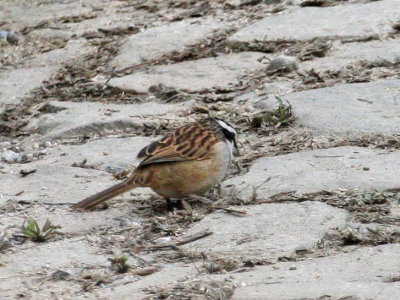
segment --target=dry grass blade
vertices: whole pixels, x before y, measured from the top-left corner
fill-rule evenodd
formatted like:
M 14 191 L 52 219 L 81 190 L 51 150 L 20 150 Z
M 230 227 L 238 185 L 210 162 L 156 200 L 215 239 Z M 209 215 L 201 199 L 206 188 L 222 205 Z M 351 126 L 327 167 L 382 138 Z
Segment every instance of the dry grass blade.
M 159 267 L 155 266 L 151 266 L 153 267 L 149 267 L 137 268 L 131 271 L 131 273 L 132 275 L 147 276 L 152 274 L 158 271 L 159 269 Z
M 170 247 L 174 248 L 175 247 L 192 242 L 210 235 L 214 233 L 208 229 L 189 235 L 187 235 L 177 239 L 176 241 L 159 245 L 156 245 L 149 248 L 149 250 Z
M 11 246 L 10 243 L 7 238 L 7 233 L 5 228 L 1 233 L 0 231 L 0 251 L 4 250 L 10 247 Z

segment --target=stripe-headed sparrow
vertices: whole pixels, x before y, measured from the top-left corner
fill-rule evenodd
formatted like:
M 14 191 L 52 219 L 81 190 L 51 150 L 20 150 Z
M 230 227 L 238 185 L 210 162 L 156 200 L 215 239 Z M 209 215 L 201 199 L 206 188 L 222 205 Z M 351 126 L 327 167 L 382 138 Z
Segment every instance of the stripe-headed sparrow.
M 107 200 L 137 187 L 149 187 L 158 194 L 168 199 L 173 198 L 179 199 L 192 196 L 198 196 L 206 192 L 222 181 L 227 172 L 233 153 L 237 154 L 237 132 L 230 124 L 220 119 L 210 118 L 205 120 L 185 125 L 168 134 L 161 139 L 150 144 L 141 150 L 137 156 L 141 161 L 139 165 L 128 179 L 105 190 L 89 197 L 74 205 L 74 209 L 82 210 L 89 209 Z

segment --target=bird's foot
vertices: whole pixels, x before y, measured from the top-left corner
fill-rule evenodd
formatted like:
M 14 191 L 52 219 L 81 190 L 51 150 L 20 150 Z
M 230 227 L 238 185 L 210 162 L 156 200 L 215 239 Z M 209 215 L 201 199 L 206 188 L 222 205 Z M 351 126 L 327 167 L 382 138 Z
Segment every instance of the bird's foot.
M 167 210 L 170 211 L 174 211 L 172 210 L 177 209 L 182 210 L 184 208 L 180 199 L 176 199 L 172 200 L 169 198 L 165 198 L 167 206 Z
M 192 194 L 188 196 L 202 203 L 209 205 L 214 204 L 214 202 L 213 201 L 209 199 L 198 195 Z

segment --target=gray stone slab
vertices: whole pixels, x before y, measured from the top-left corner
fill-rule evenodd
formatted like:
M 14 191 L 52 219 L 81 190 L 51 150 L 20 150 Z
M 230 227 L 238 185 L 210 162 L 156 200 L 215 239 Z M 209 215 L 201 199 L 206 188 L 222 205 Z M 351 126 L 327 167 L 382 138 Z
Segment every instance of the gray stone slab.
M 121 48 L 118 55 L 110 62 L 111 66 L 121 69 L 140 64 L 146 61 L 159 59 L 175 51 L 180 52 L 189 46 L 201 43 L 203 41 L 207 42 L 209 37 L 224 25 L 222 23 L 210 22 L 189 22 L 185 20 L 183 21 L 170 23 L 162 26 L 150 28 L 129 37 Z
M 240 209 L 246 211 L 247 215 L 243 217 L 239 217 L 220 212 L 216 212 L 207 216 L 189 230 L 188 234 L 192 234 L 209 228 L 214 234 L 184 246 L 186 250 L 216 254 L 238 258 L 243 260 L 250 259 L 275 259 L 279 257 L 293 254 L 297 248 L 311 248 L 329 229 L 344 226 L 348 213 L 344 210 L 338 209 L 319 202 L 302 202 L 304 203 L 269 204 L 241 207 Z
M 60 281 L 51 280 L 51 273 L 45 280 L 39 275 L 29 275 L 23 276 L 13 275 L 2 277 L 3 280 L 0 281 L 0 289 L 2 292 L 2 299 L 17 299 L 23 297 L 30 299 L 50 299 L 59 296 L 69 300 L 78 298 L 73 295 L 76 292 L 81 294 L 82 287 L 80 283 L 76 282 L 72 282 L 69 280 Z M 90 295 L 85 295 L 85 300 L 97 299 L 95 297 Z
M 22 213 L 15 212 L 9 213 L 2 217 L 0 224 L 0 228 L 8 226 L 14 226 L 18 229 L 25 222 L 28 217 L 31 217 L 38 221 L 41 227 L 48 218 L 52 224 L 61 226 L 60 232 L 71 236 L 90 234 L 104 228 L 115 228 L 111 231 L 117 230 L 125 224 L 129 224 L 132 229 L 142 229 L 141 220 L 132 216 L 132 214 L 129 215 L 129 220 L 127 216 L 134 205 L 118 205 L 118 207 L 111 207 L 106 210 L 101 210 L 85 213 L 73 211 L 69 205 L 61 206 L 54 210 L 52 206 L 44 205 L 39 205 L 29 211 L 29 215 Z M 63 200 L 75 203 L 83 199 L 83 195 L 87 192 L 82 187 L 81 198 L 73 198 L 73 192 L 71 192 L 71 197 Z M 65 187 L 54 186 L 54 189 L 62 189 Z M 73 190 L 75 186 L 72 185 L 68 187 Z M 125 223 L 120 221 L 126 219 Z
M 2 261 L 7 265 L 0 269 L 0 272 L 11 275 L 16 273 L 20 274 L 36 272 L 42 269 L 53 269 L 64 268 L 67 270 L 76 271 L 76 269 L 79 265 L 82 267 L 89 265 L 100 264 L 107 264 L 107 258 L 102 255 L 97 255 L 96 253 L 98 249 L 88 244 L 86 241 L 82 240 L 64 239 L 65 240 L 55 241 L 48 243 L 31 245 L 28 249 L 21 250 L 16 253 L 12 253 L 7 255 L 2 254 Z M 59 254 L 63 252 L 63 256 Z
M 365 39 L 377 35 L 384 35 L 392 30 L 391 21 L 395 21 L 399 16 L 400 3 L 396 0 L 385 0 L 364 4 L 342 5 L 321 8 L 317 7 L 310 7 L 300 8 L 292 12 L 284 13 L 278 15 L 267 17 L 251 25 L 240 30 L 231 36 L 228 41 L 232 43 L 236 43 L 251 42 L 255 40 L 264 41 L 293 40 L 311 40 L 315 38 L 345 39 L 354 37 Z
M 42 136 L 42 140 L 47 140 L 63 138 L 77 137 L 93 133 L 101 133 L 117 131 L 124 131 L 128 128 L 139 128 L 143 126 L 143 118 L 153 116 L 148 122 L 153 122 L 158 121 L 169 113 L 185 109 L 190 105 L 190 101 L 184 104 L 168 104 L 154 103 L 130 104 L 106 104 L 90 102 L 80 102 L 78 103 L 53 101 L 49 104 L 56 113 L 50 113 L 42 114 L 37 118 L 31 120 L 27 127 L 27 130 L 39 131 Z
M 107 288 L 100 291 L 95 295 L 107 298 L 111 298 L 117 294 L 119 299 L 143 299 L 150 295 L 142 290 L 146 288 L 156 287 L 160 288 L 167 287 L 172 285 L 187 278 L 195 276 L 198 272 L 193 265 L 172 264 L 170 265 L 165 265 L 157 272 L 148 276 L 143 277 L 139 280 L 132 279 L 131 283 L 126 283 L 122 285 L 119 285 L 113 288 Z
M 50 78 L 52 74 L 54 74 L 57 69 L 57 66 L 47 66 L 43 67 L 22 68 L 6 72 L 0 75 L 0 105 L 5 104 L 18 104 L 24 96 L 28 95 L 30 91 L 36 88 L 40 87 L 43 81 Z
M 383 300 L 400 298 L 400 282 L 392 279 L 399 277 L 400 245 L 392 244 L 369 248 L 363 248 L 347 254 L 315 259 L 309 259 L 304 261 L 279 263 L 275 265 L 258 267 L 251 271 L 232 275 L 237 286 L 231 299 L 243 300 L 294 299 L 315 299 L 319 298 L 336 299 L 372 299 Z M 212 278 L 220 279 L 219 275 Z
M 109 266 L 106 255 L 97 255 L 98 248 L 79 238 L 77 239 L 68 239 L 38 244 L 25 243 L 18 251 L 12 253 L 8 252 L 2 253 L 1 258 L 2 266 L 0 269 L 0 287 L 3 299 L 14 299 L 19 298 L 21 294 L 28 298 L 35 299 L 50 299 L 56 294 L 66 294 L 68 299 L 72 299 L 72 294 L 82 290 L 81 284 L 69 281 L 56 281 L 51 279 L 51 275 L 56 271 L 61 270 L 69 273 L 72 278 L 79 276 L 83 269 L 95 269 L 101 266 Z M 97 271 L 91 271 L 92 274 Z
M 67 203 L 62 207 L 68 209 L 68 203 L 72 204 L 113 185 L 119 182 L 111 174 L 93 169 L 74 167 L 71 166 L 71 159 L 62 160 L 62 156 L 55 160 L 52 153 L 49 157 L 29 164 L 14 164 L 6 167 L 0 174 L 0 207 L 4 207 L 8 201 L 15 203 L 21 201 L 27 202 L 57 204 Z M 138 188 L 114 200 L 116 204 L 124 197 L 132 200 L 150 196 L 153 192 L 147 188 Z M 121 164 L 124 160 L 125 165 L 137 165 L 137 161 L 131 158 L 121 157 Z M 19 174 L 20 169 L 29 170 L 36 169 L 36 172 L 22 178 Z M 54 216 L 62 218 L 65 211 L 61 210 L 60 215 L 54 212 Z M 117 212 L 110 212 L 110 216 L 115 214 Z M 39 216 L 42 211 L 39 208 Z M 78 160 L 77 163 L 82 162 Z
M 317 133 L 326 134 L 397 134 L 400 130 L 400 80 L 380 80 L 375 82 L 351 84 L 345 84 L 332 87 L 311 90 L 287 94 L 283 98 L 292 104 L 294 114 L 297 118 L 295 124 L 298 126 L 311 129 Z M 253 98 L 255 107 L 263 109 L 270 109 L 277 106 L 277 102 L 274 97 Z
M 100 172 L 92 169 L 86 169 L 68 166 L 56 165 L 37 164 L 30 164 L 28 168 L 37 168 L 36 172 L 25 177 L 21 177 L 18 173 L 18 166 L 13 166 L 14 171 L 7 174 L 0 173 L 1 190 L 0 199 L 0 206 L 3 206 L 8 200 L 17 201 L 23 200 L 29 202 L 35 201 L 53 203 L 74 203 L 89 195 L 107 187 L 116 182 L 112 180 L 109 174 Z M 95 184 L 97 185 L 90 184 L 91 179 L 100 175 L 104 177 Z M 21 195 L 17 196 L 20 192 L 24 192 Z M 21 169 L 28 166 L 20 166 Z
M 10 71 L 5 71 L 0 74 L 0 104 L 18 104 L 22 98 L 28 95 L 33 90 L 40 87 L 43 81 L 47 80 L 66 62 L 75 59 L 91 50 L 86 41 L 82 40 L 70 40 L 64 48 L 58 49 L 43 53 L 25 62 L 22 68 L 17 69 Z
M 71 61 L 75 60 L 82 56 L 89 53 L 95 47 L 90 46 L 86 40 L 82 39 L 76 40 L 71 40 L 62 48 L 43 53 L 25 62 L 25 66 L 35 67 L 40 66 L 56 66 L 61 67 L 65 63 L 71 63 Z
M 87 160 L 86 165 L 96 169 L 108 172 L 112 172 L 111 168 L 127 169 L 129 170 L 139 163 L 136 157 L 138 152 L 144 147 L 156 139 L 157 138 L 141 137 L 130 137 L 126 138 L 122 137 L 109 137 L 107 138 L 88 142 L 82 145 L 58 145 L 46 148 L 46 156 L 40 160 L 37 164 L 61 164 L 67 166 Z M 27 139 L 24 144 L 31 144 Z M 29 149 L 25 153 L 29 153 L 33 150 Z
M 25 27 L 29 27 L 37 25 L 42 22 L 63 17 L 83 15 L 92 12 L 92 8 L 78 1 L 57 1 L 41 3 L 27 1 L 24 3 L 7 0 L 0 4 L 0 19 L 7 20 L 7 24 L 12 24 L 13 29 L 17 31 Z
M 361 43 L 349 43 L 334 45 L 327 54 L 326 57 L 318 58 L 301 63 L 301 68 L 305 70 L 313 69 L 318 72 L 330 70 L 331 71 L 336 71 L 349 65 L 362 62 L 373 63 L 379 65 L 393 65 L 400 62 L 400 39 L 389 39 L 391 40 L 379 41 L 373 41 Z
M 376 189 L 397 188 L 399 184 L 397 176 L 400 157 L 400 152 L 386 153 L 382 151 L 365 148 L 348 146 L 336 148 L 313 150 L 278 156 L 261 158 L 255 161 L 247 174 L 224 181 L 223 186 L 226 193 L 233 189 L 236 196 L 246 201 L 251 201 L 254 191 L 257 186 L 257 199 L 265 199 L 276 194 L 283 192 L 295 191 L 301 193 L 310 193 L 324 190 L 353 189 L 367 190 Z
M 239 78 L 249 72 L 266 67 L 258 59 L 266 55 L 262 53 L 254 52 L 243 52 L 238 54 L 222 55 L 215 57 L 183 62 L 170 65 L 158 66 L 152 68 L 147 71 L 142 71 L 126 76 L 111 79 L 108 85 L 124 90 L 139 93 L 147 93 L 150 86 L 161 84 L 188 92 L 198 92 L 215 89 L 226 90 L 231 89 L 234 85 L 239 83 Z

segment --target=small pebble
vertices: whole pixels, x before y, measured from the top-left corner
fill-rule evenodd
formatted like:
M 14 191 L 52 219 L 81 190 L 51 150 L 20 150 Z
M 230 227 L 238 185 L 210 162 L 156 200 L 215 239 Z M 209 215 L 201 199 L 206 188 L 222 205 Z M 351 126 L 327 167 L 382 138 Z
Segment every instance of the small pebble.
M 41 150 L 37 153 L 40 155 L 46 155 L 47 154 L 47 150 L 45 149 Z
M 171 237 L 161 237 L 153 241 L 155 242 L 155 243 L 159 245 L 168 243 L 172 241 Z
M 4 147 L 6 151 L 7 148 L 10 148 L 12 144 L 8 141 L 7 141 L 0 143 L 0 145 L 3 149 Z
M 2 155 L 2 160 L 8 163 L 13 163 L 20 162 L 21 160 L 21 154 L 15 152 L 11 150 L 6 150 Z
M 6 41 L 10 44 L 16 45 L 17 44 L 23 39 L 23 36 L 21 34 L 13 32 L 1 30 L 0 33 L 0 39 L 6 39 Z
M 281 55 L 271 60 L 270 64 L 268 66 L 267 71 L 271 73 L 273 73 L 279 71 L 290 72 L 298 69 L 298 62 L 296 58 L 291 56 Z
M 125 167 L 114 165 L 116 166 L 108 165 L 104 167 L 104 171 L 111 174 L 118 174 L 126 170 L 126 168 L 123 168 Z
M 51 274 L 53 280 L 64 280 L 68 279 L 69 276 L 70 278 L 70 274 L 67 272 L 60 270 L 58 270 Z

